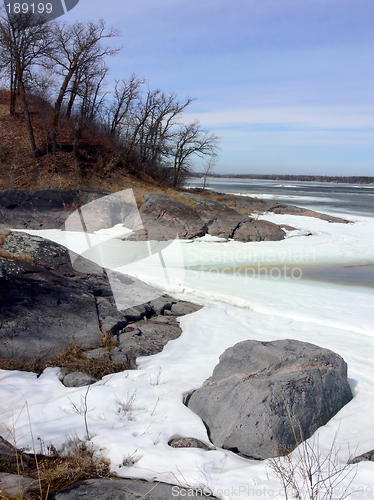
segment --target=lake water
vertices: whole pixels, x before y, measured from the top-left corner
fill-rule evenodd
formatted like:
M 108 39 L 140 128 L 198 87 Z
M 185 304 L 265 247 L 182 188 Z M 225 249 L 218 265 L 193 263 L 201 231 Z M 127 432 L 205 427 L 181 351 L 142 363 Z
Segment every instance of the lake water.
M 357 216 L 374 217 L 374 185 L 363 185 L 294 181 L 290 182 L 256 179 L 208 178 L 207 187 L 211 190 L 233 194 L 250 195 L 262 199 L 269 200 L 273 199 L 281 203 L 290 204 L 322 212 L 336 213 Z M 294 268 L 296 273 L 300 273 L 300 279 L 350 286 L 360 286 L 374 288 L 374 248 L 373 251 L 373 258 L 364 262 L 350 263 L 319 263 L 304 265 L 295 265 L 288 270 L 289 274 Z M 247 266 L 243 271 L 247 276 L 252 274 L 254 278 L 265 279 L 289 279 L 282 266 L 271 265 L 272 270 L 263 268 L 259 271 L 255 266 Z M 190 187 L 202 187 L 202 179 L 191 179 L 189 183 Z
M 324 211 L 360 215 L 374 217 L 374 185 L 364 185 L 294 181 L 279 181 L 255 179 L 208 178 L 207 185 L 208 189 L 225 193 L 250 195 L 262 199 L 273 199 L 281 203 L 291 204 L 319 211 Z M 188 182 L 191 187 L 202 187 L 203 179 L 192 179 Z

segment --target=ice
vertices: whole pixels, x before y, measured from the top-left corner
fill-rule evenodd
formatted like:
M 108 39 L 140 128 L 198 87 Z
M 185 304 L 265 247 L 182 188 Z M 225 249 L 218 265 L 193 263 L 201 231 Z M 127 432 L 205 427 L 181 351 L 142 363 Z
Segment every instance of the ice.
M 87 395 L 87 421 L 92 443 L 111 460 L 111 467 L 119 476 L 160 480 L 178 485 L 209 489 L 220 499 L 283 498 L 282 486 L 269 469 L 269 461 L 258 462 L 242 458 L 226 450 L 172 449 L 167 442 L 177 436 L 193 437 L 209 443 L 205 427 L 199 418 L 184 406 L 182 400 L 185 393 L 199 387 L 212 372 L 223 350 L 245 339 L 268 340 L 292 338 L 326 347 L 342 355 L 348 364 L 348 375 L 355 398 L 309 439 L 313 446 L 318 446 L 321 453 L 326 454 L 335 442 L 339 460 L 343 465 L 351 452 L 358 454 L 374 449 L 374 293 L 372 289 L 290 279 L 260 279 L 236 272 L 223 272 L 223 269 L 255 264 L 267 265 L 287 263 L 294 265 L 317 262 L 346 262 L 353 263 L 374 261 L 374 218 L 352 217 L 352 224 L 338 224 L 301 216 L 265 214 L 260 218 L 297 228 L 285 240 L 278 242 L 243 243 L 208 237 L 179 243 L 182 256 L 170 250 L 167 259 L 171 278 L 159 283 L 159 274 L 152 261 L 156 256 L 126 265 L 120 269 L 181 298 L 197 302 L 205 306 L 198 312 L 179 318 L 183 333 L 181 337 L 168 343 L 162 352 L 154 356 L 138 358 L 139 369 L 107 376 L 89 388 Z M 49 368 L 39 378 L 31 373 L 0 371 L 1 435 L 24 447 L 38 446 L 37 437 L 60 448 L 72 434 L 85 438 L 84 418 L 78 411 L 88 388 L 66 388 L 58 380 L 58 368 Z M 350 490 L 352 498 L 372 496 L 374 463 L 360 462 Z M 52 231 L 27 231 L 64 244 L 64 232 Z M 75 233 L 74 251 L 80 248 L 79 234 Z M 96 238 L 107 238 L 107 234 L 97 234 Z M 339 485 L 340 492 L 349 480 Z

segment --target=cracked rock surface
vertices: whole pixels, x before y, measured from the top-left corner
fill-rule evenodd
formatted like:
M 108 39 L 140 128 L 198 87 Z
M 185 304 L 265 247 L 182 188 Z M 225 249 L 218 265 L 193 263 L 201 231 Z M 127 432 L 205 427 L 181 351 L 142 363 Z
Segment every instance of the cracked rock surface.
M 71 265 L 69 253 L 65 247 L 39 237 L 23 233 L 12 232 L 8 235 L 2 247 L 13 253 L 25 252 L 32 262 L 16 259 L 0 258 L 0 286 L 2 291 L 0 301 L 0 357 L 9 359 L 16 358 L 27 362 L 37 357 L 42 357 L 47 360 L 70 344 L 75 343 L 87 350 L 87 357 L 96 357 L 105 356 L 135 368 L 135 358 L 140 355 L 154 354 L 161 351 L 168 341 L 179 337 L 182 331 L 173 315 L 178 316 L 199 310 L 199 306 L 163 295 L 151 301 L 119 311 L 116 306 L 110 283 L 106 274 L 101 268 L 97 267 L 97 274 L 76 272 Z M 128 294 L 148 292 L 151 287 L 134 278 L 124 277 L 129 288 Z M 114 340 L 118 345 L 111 350 L 99 349 L 103 335 L 113 335 Z M 170 317 L 163 316 L 168 312 Z M 152 289 L 155 294 L 160 293 Z

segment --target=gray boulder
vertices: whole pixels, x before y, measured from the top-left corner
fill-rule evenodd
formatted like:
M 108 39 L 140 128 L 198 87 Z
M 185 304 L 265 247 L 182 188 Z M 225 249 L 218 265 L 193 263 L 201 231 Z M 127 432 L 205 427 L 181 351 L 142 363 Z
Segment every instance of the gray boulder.
M 187 437 L 178 437 L 180 438 L 175 438 L 171 439 L 168 443 L 169 446 L 173 448 L 197 448 L 202 449 L 208 451 L 215 449 L 214 447 L 210 446 L 195 438 Z
M 235 240 L 243 242 L 254 241 L 260 242 L 261 241 L 278 241 L 284 239 L 285 233 L 279 226 L 268 221 L 248 219 L 248 218 L 244 221 L 240 222 L 233 233 L 233 237 Z
M 62 377 L 62 383 L 67 387 L 80 387 L 90 385 L 95 383 L 99 380 L 85 373 L 81 372 L 71 372 Z
M 201 417 L 207 427 L 210 439 L 216 446 L 228 449 L 250 458 L 261 459 L 287 454 L 301 442 L 309 437 L 321 426 L 327 423 L 353 397 L 347 378 L 347 366 L 344 360 L 334 352 L 309 343 L 286 339 L 269 342 L 253 341 L 243 341 L 226 350 L 221 357 L 211 376 L 201 387 L 186 398 L 186 405 Z

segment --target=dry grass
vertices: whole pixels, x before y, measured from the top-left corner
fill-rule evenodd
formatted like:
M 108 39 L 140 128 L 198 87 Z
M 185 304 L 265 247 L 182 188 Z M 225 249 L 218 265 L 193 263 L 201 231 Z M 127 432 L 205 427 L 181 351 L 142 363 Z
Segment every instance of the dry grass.
M 26 465 L 21 461 L 20 455 L 17 463 L 12 463 L 5 461 L 0 461 L 0 472 L 12 473 L 19 475 L 23 475 L 35 480 L 35 488 L 27 494 L 27 497 L 19 495 L 15 496 L 8 496 L 0 491 L 0 500 L 12 500 L 16 499 L 20 500 L 24 498 L 42 500 L 47 499 L 50 492 L 56 491 L 70 486 L 79 481 L 94 478 L 105 478 L 114 477 L 110 470 L 110 461 L 96 454 L 92 443 L 81 440 L 77 438 L 71 438 L 66 444 L 63 452 L 59 453 L 53 445 L 49 445 L 43 452 L 43 456 L 35 454 L 35 458 Z
M 49 446 L 48 452 L 50 456 L 43 456 L 39 461 L 39 474 L 43 489 L 56 490 L 64 488 L 80 480 L 95 478 L 114 477 L 110 472 L 110 462 L 104 458 L 96 455 L 92 444 L 78 439 L 71 439 L 68 443 L 68 452 L 60 455 L 53 446 Z
M 19 359 L 14 359 L 0 358 L 0 369 L 9 370 L 15 370 L 33 372 L 39 375 L 48 367 L 56 367 L 65 368 L 67 373 L 78 371 L 85 373 L 95 378 L 100 379 L 106 375 L 131 369 L 131 367 L 125 363 L 109 360 L 105 357 L 93 358 L 87 358 L 84 354 L 85 350 L 74 343 L 65 348 L 48 360 L 44 357 L 40 356 L 28 361 L 23 361 Z M 106 345 L 109 346 L 108 341 Z
M 119 346 L 119 342 L 117 338 L 113 336 L 114 335 L 110 332 L 103 332 L 101 340 L 100 347 L 105 348 L 109 354 L 112 348 Z
M 13 359 L 0 358 L 0 369 L 7 370 L 14 370 L 32 372 L 37 373 L 39 376 L 48 365 L 43 357 L 37 357 L 32 360 L 28 361 L 24 361 L 19 359 L 11 358 Z
M 52 358 L 45 366 L 56 366 L 66 368 L 68 372 L 80 371 L 99 379 L 106 375 L 119 372 L 129 369 L 131 367 L 124 363 L 111 361 L 106 358 L 87 358 L 84 354 L 84 350 L 74 343 L 67 348 L 61 351 Z

